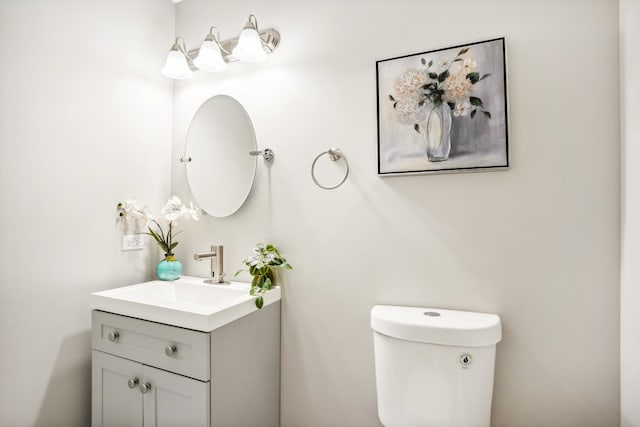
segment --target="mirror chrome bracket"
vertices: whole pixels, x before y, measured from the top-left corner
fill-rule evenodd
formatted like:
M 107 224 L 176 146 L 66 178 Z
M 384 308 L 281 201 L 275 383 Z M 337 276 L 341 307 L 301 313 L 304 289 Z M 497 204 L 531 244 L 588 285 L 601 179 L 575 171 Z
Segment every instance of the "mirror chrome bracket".
M 266 148 L 262 150 L 254 150 L 249 152 L 250 155 L 255 156 L 261 156 L 267 161 L 272 161 L 274 158 L 274 151 L 269 148 Z

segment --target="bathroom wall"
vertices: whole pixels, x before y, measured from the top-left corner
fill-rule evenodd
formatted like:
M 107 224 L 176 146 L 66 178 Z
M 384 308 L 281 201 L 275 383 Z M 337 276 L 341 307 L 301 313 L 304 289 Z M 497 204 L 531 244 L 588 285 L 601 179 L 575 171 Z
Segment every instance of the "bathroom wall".
M 640 399 L 640 368 L 637 362 L 637 356 L 640 352 L 640 314 L 638 307 L 640 300 L 640 266 L 638 259 L 640 251 L 640 197 L 637 190 L 640 183 L 640 170 L 638 166 L 640 155 L 639 146 L 640 128 L 637 123 L 637 118 L 640 113 L 640 86 L 637 82 L 637 77 L 640 73 L 640 64 L 637 53 L 637 47 L 640 43 L 640 3 L 636 0 L 620 0 L 620 74 L 622 170 L 621 255 L 620 305 L 621 317 L 620 332 L 621 348 L 620 352 L 621 370 L 621 427 L 640 427 L 640 407 L 637 403 Z
M 172 84 L 158 73 L 174 32 L 174 5 L 168 1 L 148 0 L 125 1 L 87 0 L 0 0 L 0 168 L 0 194 L 3 200 L 0 215 L 0 340 L 5 345 L 0 357 L 0 426 L 85 427 L 90 424 L 90 324 L 89 293 L 151 278 L 152 262 L 145 252 L 120 252 L 121 229 L 116 221 L 116 204 L 127 197 L 139 197 L 158 207 L 169 195 Z
M 253 120 L 260 147 L 271 147 L 277 155 L 272 165 L 260 161 L 252 196 L 237 214 L 225 219 L 204 218 L 199 224 L 189 224 L 179 252 L 188 274 L 207 275 L 207 264 L 190 261 L 190 254 L 214 243 L 225 244 L 226 271 L 233 273 L 258 240 L 275 243 L 295 268 L 283 275 L 282 426 L 377 426 L 374 366 L 369 310 L 375 303 L 439 307 L 499 313 L 503 321 L 503 341 L 498 345 L 492 425 L 496 427 L 538 426 L 619 426 L 619 188 L 618 2 L 606 0 L 489 0 L 485 1 L 379 0 L 324 1 L 190 0 L 177 4 L 175 32 L 197 47 L 211 25 L 219 27 L 223 39 L 236 36 L 250 13 L 255 13 L 262 28 L 274 26 L 282 32 L 282 46 L 263 64 L 232 64 L 224 74 L 199 74 L 192 80 L 175 83 L 172 189 L 184 198 L 190 199 L 183 166 L 178 161 L 191 117 L 203 101 L 215 94 L 229 94 L 243 103 Z M 512 167 L 510 171 L 379 178 L 376 174 L 376 60 L 505 35 L 507 39 Z M 352 170 L 346 184 L 333 192 L 317 188 L 309 177 L 313 157 L 330 147 L 342 148 Z

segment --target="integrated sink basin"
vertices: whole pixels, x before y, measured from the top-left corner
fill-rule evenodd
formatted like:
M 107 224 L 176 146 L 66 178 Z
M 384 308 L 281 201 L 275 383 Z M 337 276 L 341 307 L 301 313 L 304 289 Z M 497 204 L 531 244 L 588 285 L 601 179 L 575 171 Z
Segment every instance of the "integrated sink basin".
M 233 282 L 226 284 L 206 284 L 203 278 L 184 276 L 177 280 L 169 282 L 157 280 L 93 293 L 90 297 L 90 308 L 108 312 L 205 332 L 209 332 L 257 310 L 254 303 L 255 297 L 249 296 L 249 283 Z M 280 300 L 281 296 L 280 288 L 276 287 L 264 294 L 264 306 Z

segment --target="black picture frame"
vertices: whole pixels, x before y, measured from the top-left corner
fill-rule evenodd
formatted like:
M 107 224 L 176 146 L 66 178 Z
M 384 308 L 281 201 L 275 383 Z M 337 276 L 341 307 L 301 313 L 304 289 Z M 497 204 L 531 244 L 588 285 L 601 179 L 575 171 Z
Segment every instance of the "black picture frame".
M 508 136 L 508 105 L 505 37 L 501 37 L 376 61 L 378 136 L 378 176 L 504 170 L 510 168 L 510 154 Z M 447 132 L 450 147 L 447 151 Z

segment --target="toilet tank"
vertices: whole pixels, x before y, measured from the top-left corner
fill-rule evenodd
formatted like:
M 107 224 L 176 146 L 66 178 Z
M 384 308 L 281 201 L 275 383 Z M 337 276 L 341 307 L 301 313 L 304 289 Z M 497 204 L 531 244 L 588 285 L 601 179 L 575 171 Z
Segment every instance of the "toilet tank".
M 371 309 L 371 325 L 374 337 L 375 368 L 379 419 L 385 427 L 489 427 L 490 423 L 496 344 L 501 338 L 501 324 L 499 316 L 493 314 L 426 308 L 377 305 Z

